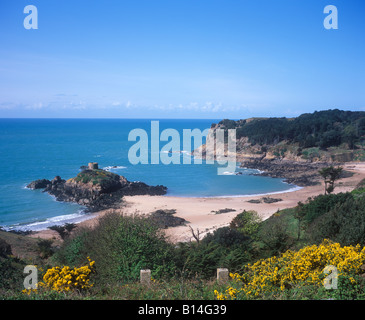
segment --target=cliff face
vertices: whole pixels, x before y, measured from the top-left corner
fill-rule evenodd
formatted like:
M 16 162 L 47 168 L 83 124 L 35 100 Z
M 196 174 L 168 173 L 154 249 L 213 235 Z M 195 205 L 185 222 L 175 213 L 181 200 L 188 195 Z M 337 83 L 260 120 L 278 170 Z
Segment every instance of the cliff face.
M 51 181 L 44 179 L 37 180 L 30 183 L 27 187 L 34 189 L 42 189 L 50 194 L 55 196 L 58 201 L 74 202 L 85 206 L 91 211 L 96 211 L 115 207 L 121 205 L 123 201 L 123 196 L 130 195 L 162 195 L 166 194 L 167 188 L 161 185 L 155 186 L 150 186 L 142 182 L 130 182 L 125 177 L 103 170 L 98 169 L 94 170 L 84 170 L 75 177 L 66 181 L 57 176 Z
M 295 118 L 252 118 L 235 121 L 226 119 L 212 125 L 211 130 L 223 129 L 226 133 L 229 129 L 236 129 L 237 147 L 237 160 L 241 162 L 250 161 L 279 159 L 300 162 L 332 162 L 365 161 L 365 112 L 359 112 L 343 111 L 335 109 L 305 114 Z M 198 150 L 204 151 L 205 145 Z
M 238 121 L 225 119 L 211 126 L 213 137 L 216 129 L 224 129 L 226 138 L 230 129 L 236 129 L 236 160 L 242 167 L 261 170 L 260 175 L 283 178 L 288 182 L 301 186 L 316 184 L 321 180 L 317 170 L 332 165 L 340 165 L 345 162 L 354 161 L 365 161 L 365 112 L 356 112 L 336 110 L 329 110 L 305 114 L 295 118 L 255 118 L 239 120 Z M 206 146 L 204 145 L 193 151 L 193 155 L 207 159 Z M 229 150 L 227 144 L 224 150 Z

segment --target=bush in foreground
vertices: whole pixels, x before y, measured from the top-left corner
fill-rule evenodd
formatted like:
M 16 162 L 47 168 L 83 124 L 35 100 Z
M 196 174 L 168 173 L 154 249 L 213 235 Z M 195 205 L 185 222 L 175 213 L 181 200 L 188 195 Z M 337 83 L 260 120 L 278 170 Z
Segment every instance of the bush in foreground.
M 364 297 L 363 288 L 363 284 L 360 276 L 365 260 L 365 248 L 361 248 L 360 245 L 354 246 L 341 247 L 339 243 L 334 243 L 325 239 L 320 245 L 307 246 L 296 252 L 288 250 L 278 257 L 274 256 L 270 258 L 260 260 L 253 264 L 247 264 L 245 273 L 241 274 L 236 273 L 231 275 L 233 281 L 231 286 L 227 287 L 224 292 L 215 291 L 216 299 L 263 299 L 283 297 L 287 298 L 291 295 L 295 296 L 293 292 L 300 292 L 301 298 L 311 296 L 311 291 L 335 295 L 341 293 L 341 297 Z M 341 291 L 332 290 L 328 291 L 323 289 L 323 281 L 326 276 L 324 269 L 328 266 L 335 266 L 338 272 Z
M 64 245 L 58 253 L 56 257 L 57 262 L 62 264 L 75 265 L 80 264 L 89 256 L 94 260 L 98 268 L 96 276 L 96 283 L 103 285 L 113 283 L 123 283 L 138 280 L 141 269 L 151 269 L 153 277 L 158 278 L 162 276 L 167 277 L 172 275 L 175 269 L 173 250 L 172 244 L 168 243 L 159 228 L 150 220 L 142 217 L 134 216 L 125 216 L 112 213 L 106 215 L 99 219 L 98 225 L 92 229 L 80 228 L 73 237 L 65 241 Z

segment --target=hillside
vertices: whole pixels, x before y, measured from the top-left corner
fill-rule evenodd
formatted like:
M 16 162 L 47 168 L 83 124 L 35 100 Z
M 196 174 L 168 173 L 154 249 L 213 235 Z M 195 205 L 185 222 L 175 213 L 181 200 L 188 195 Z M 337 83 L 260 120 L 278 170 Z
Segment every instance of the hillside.
M 365 112 L 361 112 L 343 111 L 336 109 L 303 114 L 295 118 L 253 118 L 236 121 L 225 119 L 216 124 L 211 125 L 215 129 L 236 129 L 237 145 L 237 154 L 240 161 L 255 159 L 284 159 L 288 160 L 318 162 L 316 161 L 335 162 L 360 161 L 365 160 L 364 144 L 365 136 Z

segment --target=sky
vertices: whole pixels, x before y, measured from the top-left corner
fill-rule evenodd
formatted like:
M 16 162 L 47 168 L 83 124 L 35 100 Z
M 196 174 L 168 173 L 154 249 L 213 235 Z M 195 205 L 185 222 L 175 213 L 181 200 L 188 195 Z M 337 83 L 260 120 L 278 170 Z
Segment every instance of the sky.
M 197 118 L 216 119 L 225 118 L 238 119 L 256 116 L 297 116 L 303 113 L 336 108 L 346 110 L 365 110 L 365 0 L 162 0 L 77 0 L 0 0 L 0 118 Z M 328 5 L 335 5 L 338 11 L 338 29 L 325 29 L 323 22 L 327 15 L 323 9 Z M 23 12 L 26 5 L 35 5 L 38 12 L 38 29 L 26 29 L 23 22 L 29 14 Z

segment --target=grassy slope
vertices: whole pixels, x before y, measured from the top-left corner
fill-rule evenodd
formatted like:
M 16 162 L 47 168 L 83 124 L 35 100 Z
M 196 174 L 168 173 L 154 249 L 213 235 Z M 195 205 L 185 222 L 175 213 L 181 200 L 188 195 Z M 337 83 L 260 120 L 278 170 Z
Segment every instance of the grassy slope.
M 1 238 L 11 245 L 12 253 L 13 255 L 22 259 L 31 260 L 38 256 L 37 243 L 37 239 L 26 236 L 3 231 L 0 231 L 0 238 Z

